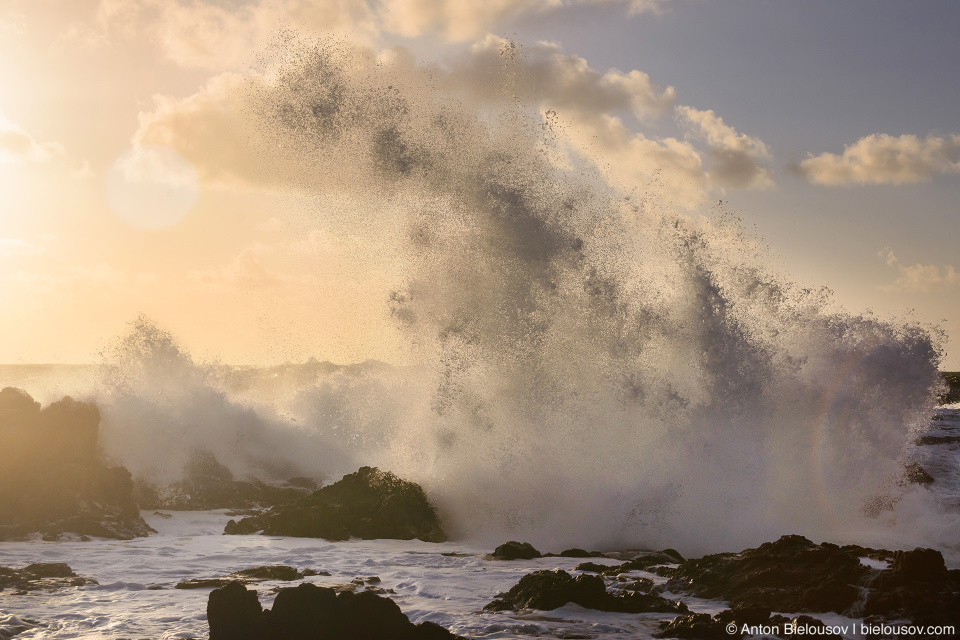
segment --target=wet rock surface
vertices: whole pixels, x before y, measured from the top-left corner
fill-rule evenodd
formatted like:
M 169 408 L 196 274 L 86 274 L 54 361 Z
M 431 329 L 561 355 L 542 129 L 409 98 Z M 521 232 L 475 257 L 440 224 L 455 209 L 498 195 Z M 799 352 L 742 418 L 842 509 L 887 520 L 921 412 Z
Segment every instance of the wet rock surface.
M 490 556 L 492 559 L 501 560 L 525 560 L 539 558 L 543 556 L 532 544 L 525 542 L 509 541 L 498 546 Z
M 484 607 L 488 611 L 498 611 L 524 609 L 552 610 L 572 602 L 586 608 L 612 612 L 631 613 L 651 612 L 672 613 L 684 613 L 688 610 L 684 604 L 670 601 L 660 596 L 635 592 L 609 593 L 602 578 L 584 574 L 573 576 L 562 570 L 542 570 L 526 575 L 512 588 Z
M 21 539 L 32 533 L 41 532 L 46 540 L 55 540 L 65 533 L 121 539 L 145 536 L 153 532 L 140 515 L 130 474 L 124 467 L 110 467 L 103 463 L 98 446 L 100 414 L 96 406 L 67 397 L 44 408 L 23 390 L 8 387 L 0 390 L 0 451 L 4 461 L 0 465 L 0 540 Z
M 271 610 L 263 610 L 255 591 L 249 590 L 240 582 L 233 582 L 210 593 L 207 614 L 211 640 L 383 640 L 454 640 L 458 637 L 438 625 L 428 622 L 414 625 L 393 601 L 368 591 L 353 593 L 304 583 L 292 588 L 280 589 Z
M 293 567 L 282 565 L 275 565 L 271 566 L 263 566 L 240 570 L 223 577 L 190 579 L 178 583 L 175 588 L 182 589 L 219 588 L 233 582 L 239 582 L 245 584 L 264 581 L 294 581 L 321 574 L 315 570 L 309 569 L 299 570 Z
M 20 593 L 41 590 L 50 591 L 73 586 L 96 585 L 97 581 L 93 579 L 79 576 L 65 563 L 34 563 L 19 569 L 0 567 L 0 591 L 11 590 Z
M 440 524 L 437 514 L 419 485 L 401 479 L 392 473 L 369 467 L 364 468 L 289 504 L 278 506 L 265 513 L 229 522 L 225 529 L 225 534 L 249 534 L 261 532 L 265 535 L 324 538 L 330 540 L 344 540 L 354 537 L 365 539 L 418 539 L 429 542 L 443 542 L 448 539 Z
M 941 378 L 947 387 L 938 399 L 939 404 L 947 404 L 960 402 L 960 372 L 941 372 Z
M 734 608 L 765 609 L 784 612 L 805 613 L 831 612 L 869 620 L 907 620 L 919 625 L 960 624 L 960 571 L 947 571 L 940 552 L 930 549 L 891 552 L 854 546 L 841 547 L 828 543 L 818 545 L 800 536 L 792 535 L 739 553 L 723 553 L 685 561 L 675 568 L 659 568 L 656 573 L 670 577 L 664 588 L 670 592 L 729 601 Z M 862 556 L 891 561 L 889 568 L 881 570 L 866 566 L 859 561 Z
M 770 609 L 756 608 L 739 608 L 722 611 L 714 616 L 704 613 L 693 613 L 679 616 L 671 621 L 662 623 L 661 628 L 655 637 L 664 638 L 686 638 L 702 640 L 719 640 L 723 638 L 740 638 L 751 636 L 790 638 L 811 635 L 832 640 L 841 640 L 842 636 L 832 633 L 822 621 L 805 615 L 789 618 L 782 615 L 771 615 Z
M 656 566 L 676 564 L 683 561 L 683 557 L 677 552 L 671 549 L 658 552 L 645 552 L 619 565 L 608 565 L 591 562 L 582 563 L 577 566 L 575 570 L 599 573 L 603 575 L 616 575 L 638 570 L 648 570 Z

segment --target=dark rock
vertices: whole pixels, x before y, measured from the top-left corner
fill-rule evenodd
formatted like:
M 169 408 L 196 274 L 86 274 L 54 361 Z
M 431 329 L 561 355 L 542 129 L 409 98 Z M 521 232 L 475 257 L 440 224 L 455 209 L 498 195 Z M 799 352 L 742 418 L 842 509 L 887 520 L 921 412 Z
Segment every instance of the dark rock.
M 772 616 L 769 608 L 745 608 L 741 607 L 722 611 L 712 617 L 706 613 L 681 615 L 669 622 L 662 623 L 660 631 L 655 636 L 662 638 L 686 638 L 702 640 L 718 640 L 722 638 L 742 638 L 746 635 L 765 637 L 770 637 L 770 632 L 777 631 L 776 636 L 787 639 L 808 633 L 821 637 L 841 640 L 840 636 L 814 631 L 812 629 L 823 629 L 827 626 L 821 621 L 806 615 L 798 616 L 791 620 L 781 615 Z
M 243 584 L 268 580 L 277 581 L 289 581 L 300 580 L 308 576 L 319 575 L 316 571 L 307 569 L 300 571 L 292 567 L 280 565 L 256 567 L 236 571 L 225 577 L 190 579 L 178 583 L 175 588 L 180 589 L 193 589 L 217 587 L 221 587 L 233 582 L 239 582 Z
M 605 574 L 609 572 L 613 574 L 619 573 L 619 569 L 621 565 L 607 565 L 591 562 L 579 563 L 575 568 L 576 571 L 581 571 Z
M 543 555 L 529 543 L 525 542 L 509 541 L 502 544 L 495 549 L 492 555 L 493 559 L 504 560 L 514 560 L 521 559 L 525 560 L 539 558 Z
M 895 619 L 907 619 L 918 625 L 951 625 L 960 626 L 960 579 L 947 570 L 940 552 L 931 549 L 920 548 L 910 551 L 895 551 L 890 569 L 881 571 L 870 583 L 862 613 L 866 618 Z
M 8 387 L 0 391 L 0 448 L 5 458 L 0 470 L 0 540 L 21 538 L 31 532 L 40 532 L 46 540 L 57 540 L 65 532 L 127 540 L 154 532 L 140 516 L 129 472 L 122 467 L 107 467 L 102 461 L 97 447 L 100 413 L 95 405 L 76 401 L 67 397 L 42 409 L 25 391 Z
M 0 628 L 0 640 L 7 640 L 36 627 L 39 623 L 37 621 L 24 618 L 19 618 L 15 616 L 7 616 L 2 628 Z
M 960 436 L 942 436 L 924 435 L 915 439 L 915 444 L 919 446 L 945 444 L 960 443 Z
M 843 613 L 852 607 L 860 595 L 858 584 L 871 571 L 859 562 L 858 558 L 831 544 L 817 545 L 802 537 L 793 535 L 736 554 L 724 553 L 684 561 L 673 573 L 665 588 L 673 593 L 689 593 L 698 597 L 724 599 L 735 605 L 770 608 L 781 611 Z
M 207 612 L 210 629 L 210 640 L 367 640 L 456 640 L 456 636 L 436 624 L 426 622 L 419 625 L 413 625 L 393 601 L 368 591 L 355 594 L 349 591 L 337 592 L 333 589 L 304 583 L 294 588 L 281 589 L 276 596 L 272 610 L 263 611 L 254 591 L 247 590 L 242 584 L 235 582 L 211 592 L 208 602 Z
M 313 490 L 309 487 L 313 481 L 305 478 L 295 478 L 280 487 L 257 480 L 246 481 L 235 479 L 230 469 L 220 463 L 210 451 L 198 450 L 193 452 L 184 469 L 182 479 L 167 486 L 158 486 L 145 479 L 137 479 L 136 494 L 142 507 L 146 509 L 191 510 L 232 509 L 247 509 L 285 504 L 306 496 Z
M 23 592 L 41 590 L 51 591 L 72 586 L 95 585 L 99 583 L 95 580 L 79 576 L 65 563 L 33 563 L 21 569 L 0 567 L 0 591 L 7 589 L 12 589 Z
M 447 537 L 440 525 L 436 512 L 419 485 L 402 480 L 393 474 L 369 467 L 364 467 L 337 482 L 289 504 L 277 506 L 265 513 L 228 523 L 225 534 L 248 534 L 260 531 L 265 535 L 324 538 L 330 540 L 344 540 L 354 537 L 366 539 L 419 539 L 430 542 L 444 542 Z
M 917 462 L 910 462 L 904 466 L 904 471 L 900 483 L 903 484 L 930 484 L 934 482 L 934 478 Z
M 735 554 L 717 554 L 683 562 L 677 569 L 667 571 L 670 577 L 664 588 L 668 591 L 730 601 L 734 609 L 748 607 L 798 613 L 834 612 L 871 621 L 908 620 L 917 625 L 960 625 L 960 572 L 947 571 L 940 552 L 930 549 L 891 552 L 854 546 L 841 547 L 828 543 L 817 545 L 799 536 L 785 536 L 777 541 Z M 889 569 L 879 570 L 862 565 L 859 560 L 862 556 L 892 561 Z
M 627 593 L 613 594 L 608 593 L 601 577 L 582 574 L 574 577 L 562 570 L 549 571 L 541 570 L 524 576 L 515 586 L 484 607 L 487 611 L 496 611 L 525 608 L 529 609 L 552 610 L 571 602 L 587 608 L 613 612 L 634 613 L 647 612 L 684 613 L 688 610 L 683 603 L 675 603 L 658 596 L 638 593 Z
M 673 558 L 676 563 L 682 563 L 685 559 L 680 553 L 670 547 L 661 551 L 660 550 L 660 554 Z
M 248 590 L 241 582 L 232 582 L 224 586 L 216 589 L 210 593 L 207 606 L 207 617 L 210 630 L 210 640 L 257 640 L 262 637 L 261 628 L 263 617 L 263 611 L 255 590 Z
M 227 577 L 219 577 L 215 578 L 200 578 L 190 579 L 179 582 L 175 585 L 175 589 L 192 589 L 215 588 L 223 587 L 234 582 L 239 582 L 246 584 L 245 582 L 236 580 L 235 578 Z
M 575 570 L 595 572 L 605 575 L 616 575 L 632 571 L 647 570 L 656 566 L 681 562 L 679 554 L 671 549 L 669 555 L 666 551 L 645 553 L 618 565 L 604 565 L 590 562 L 579 564 Z
M 911 551 L 894 551 L 893 560 L 890 570 L 902 583 L 927 582 L 943 582 L 947 580 L 948 573 L 941 553 L 933 549 L 925 548 L 918 548 Z
M 706 613 L 690 613 L 678 616 L 671 621 L 663 623 L 659 632 L 654 635 L 660 638 L 686 638 L 702 640 L 720 640 L 724 638 L 737 638 L 744 637 L 738 631 L 732 634 L 727 632 L 724 625 Z
M 556 557 L 579 558 L 590 558 L 605 557 L 604 553 L 597 551 L 588 551 L 578 548 L 571 548 L 563 551 L 558 554 L 548 553 L 543 555 L 542 557 Z
M 945 392 L 939 396 L 938 400 L 939 404 L 950 404 L 960 402 L 960 372 L 941 372 L 941 378 L 946 387 Z

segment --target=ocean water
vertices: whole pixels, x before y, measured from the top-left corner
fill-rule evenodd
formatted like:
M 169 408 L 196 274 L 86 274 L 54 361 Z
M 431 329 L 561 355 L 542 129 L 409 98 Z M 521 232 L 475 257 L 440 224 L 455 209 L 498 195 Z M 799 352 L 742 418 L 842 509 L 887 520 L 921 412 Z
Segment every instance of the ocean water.
M 291 40 L 263 57 L 263 68 L 232 88 L 239 113 L 251 119 L 264 154 L 291 155 L 301 170 L 282 176 L 245 176 L 282 184 L 310 207 L 298 224 L 310 231 L 348 235 L 397 275 L 397 287 L 385 300 L 414 364 L 400 367 L 373 362 L 342 366 L 316 361 L 257 368 L 199 361 L 176 337 L 143 316 L 110 342 L 96 365 L 69 367 L 20 365 L 0 367 L 0 386 L 21 386 L 44 404 L 68 394 L 101 407 L 101 449 L 109 460 L 152 482 L 173 482 L 195 450 L 210 451 L 238 477 L 281 480 L 300 475 L 331 481 L 368 464 L 420 483 L 442 513 L 455 548 L 474 555 L 462 560 L 438 556 L 421 543 L 341 543 L 218 536 L 221 514 L 176 515 L 157 537 L 129 542 L 3 543 L 0 565 L 58 559 L 103 583 L 52 595 L 0 596 L 4 615 L 34 617 L 47 626 L 22 637 L 71 637 L 203 634 L 201 594 L 146 587 L 293 558 L 352 578 L 360 572 L 389 577 L 402 607 L 416 620 L 430 618 L 469 636 L 515 637 L 475 611 L 518 578 L 519 567 L 484 563 L 475 555 L 509 539 L 528 540 L 540 549 L 677 549 L 687 557 L 750 547 L 792 532 L 822 541 L 894 548 L 934 546 L 956 567 L 960 558 L 957 444 L 915 446 L 916 437 L 933 430 L 957 430 L 957 408 L 935 407 L 944 339 L 936 327 L 844 309 L 826 289 L 802 286 L 771 268 L 766 247 L 721 206 L 693 212 L 678 206 L 658 180 L 625 190 L 559 140 L 556 121 L 523 103 L 511 49 L 490 70 L 490 90 L 473 94 L 454 78 L 402 56 L 383 58 L 344 42 L 302 43 Z M 507 624 L 596 626 L 590 635 L 642 637 L 644 619 L 565 610 L 558 621 L 526 617 Z M 916 460 L 938 479 L 929 487 L 902 483 L 904 465 Z

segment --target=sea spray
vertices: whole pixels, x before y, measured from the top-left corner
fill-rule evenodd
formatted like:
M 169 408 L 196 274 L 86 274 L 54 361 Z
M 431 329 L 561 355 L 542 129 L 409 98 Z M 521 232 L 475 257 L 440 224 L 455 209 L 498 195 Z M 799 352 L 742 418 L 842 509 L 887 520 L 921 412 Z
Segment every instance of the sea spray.
M 443 509 L 455 534 L 492 540 L 518 536 L 544 546 L 676 546 L 687 554 L 750 546 L 788 532 L 826 539 L 862 526 L 872 500 L 896 492 L 900 461 L 913 430 L 924 423 L 936 390 L 940 343 L 935 330 L 839 310 L 827 291 L 803 289 L 768 271 L 757 245 L 729 217 L 696 215 L 674 205 L 655 180 L 625 193 L 565 139 L 556 118 L 537 109 L 535 92 L 512 91 L 523 56 L 504 55 L 482 88 L 466 86 L 444 69 L 420 66 L 402 51 L 380 55 L 338 40 L 306 44 L 287 39 L 261 72 L 209 90 L 227 91 L 251 132 L 247 145 L 222 171 L 317 199 L 312 225 L 364 237 L 371 260 L 385 261 L 401 277 L 387 304 L 408 341 L 416 365 L 377 374 L 383 383 L 317 377 L 275 403 L 232 400 L 221 382 L 161 344 L 133 352 L 131 363 L 167 351 L 157 366 L 137 369 L 137 383 L 107 390 L 109 447 L 127 464 L 147 470 L 157 447 L 202 446 L 255 471 L 277 459 L 331 473 L 352 464 L 376 465 L 423 484 Z M 297 160 L 288 174 L 264 172 L 243 159 L 251 155 Z M 107 375 L 128 380 L 125 365 Z

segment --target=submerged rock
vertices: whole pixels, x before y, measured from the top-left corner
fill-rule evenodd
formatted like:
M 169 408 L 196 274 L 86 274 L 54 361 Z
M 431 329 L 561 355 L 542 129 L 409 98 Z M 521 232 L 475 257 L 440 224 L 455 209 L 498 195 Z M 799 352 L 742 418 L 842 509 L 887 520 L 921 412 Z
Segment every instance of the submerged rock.
M 276 581 L 289 581 L 300 580 L 306 577 L 320 575 L 317 571 L 309 569 L 299 570 L 293 567 L 282 565 L 256 567 L 237 571 L 223 577 L 190 579 L 178 583 L 175 588 L 180 589 L 193 589 L 217 587 L 222 587 L 233 582 L 247 583 L 271 580 Z
M 92 579 L 79 576 L 65 563 L 34 563 L 20 569 L 0 567 L 0 590 L 13 589 L 19 592 L 24 592 L 40 590 L 55 590 L 66 587 L 74 586 L 97 585 L 97 581 Z
M 229 522 L 225 529 L 225 534 L 249 534 L 261 532 L 265 535 L 324 538 L 330 540 L 344 540 L 354 537 L 366 539 L 418 539 L 429 542 L 443 542 L 448 539 L 440 524 L 436 512 L 419 485 L 401 479 L 392 473 L 369 467 L 362 467 L 358 471 L 289 504 L 277 506 L 265 513 Z
M 21 538 L 30 533 L 39 532 L 52 541 L 68 531 L 82 535 L 127 539 L 147 535 L 153 531 L 140 516 L 139 507 L 133 495 L 133 483 L 129 473 L 124 467 L 108 467 L 103 463 L 97 445 L 101 414 L 95 405 L 76 401 L 67 397 L 42 409 L 24 390 L 7 387 L 0 391 L 0 451 L 3 458 L 0 468 L 0 540 Z
M 672 602 L 659 596 L 634 592 L 608 593 L 603 578 L 582 574 L 575 577 L 562 570 L 540 570 L 524 576 L 515 586 L 484 607 L 488 611 L 527 609 L 552 610 L 571 603 L 587 608 L 611 612 L 634 613 L 648 612 L 685 613 L 688 608 L 681 602 Z
M 459 637 L 429 621 L 415 626 L 392 600 L 367 591 L 354 594 L 349 591 L 337 592 L 333 589 L 305 583 L 278 591 L 272 610 L 263 610 L 255 591 L 248 590 L 238 581 L 212 591 L 208 599 L 207 614 L 211 640 L 369 640 L 454 640 Z

